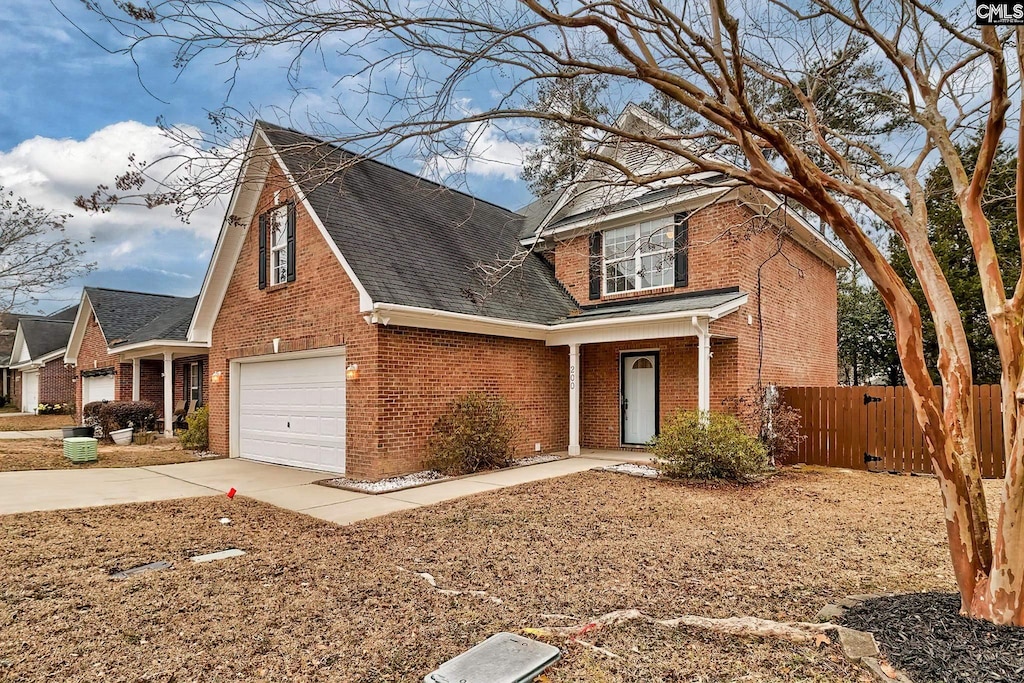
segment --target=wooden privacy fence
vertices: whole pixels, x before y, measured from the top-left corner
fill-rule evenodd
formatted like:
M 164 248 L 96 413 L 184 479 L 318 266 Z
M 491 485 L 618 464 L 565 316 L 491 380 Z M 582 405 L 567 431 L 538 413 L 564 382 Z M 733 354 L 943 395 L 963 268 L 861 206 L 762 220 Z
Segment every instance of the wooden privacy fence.
M 798 447 L 795 461 L 821 465 L 883 471 L 932 473 L 931 463 L 926 453 L 921 431 L 914 416 L 911 398 L 906 387 L 857 386 L 791 387 L 782 390 L 782 401 L 801 412 L 801 432 L 806 437 Z M 988 478 L 1003 478 L 1004 462 L 1001 409 L 1001 388 L 997 385 L 975 385 L 973 389 L 975 428 L 979 445 L 982 476 Z M 936 397 L 940 396 L 940 388 L 935 386 Z

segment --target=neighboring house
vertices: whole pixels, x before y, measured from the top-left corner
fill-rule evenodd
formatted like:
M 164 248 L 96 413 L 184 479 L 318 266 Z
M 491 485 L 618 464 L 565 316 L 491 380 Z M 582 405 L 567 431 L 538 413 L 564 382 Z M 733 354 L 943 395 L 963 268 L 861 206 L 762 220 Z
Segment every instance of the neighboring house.
M 85 287 L 64 356 L 65 362 L 75 365 L 76 387 L 76 403 L 81 418 L 81 407 L 91 402 L 106 400 L 147 400 L 155 403 L 157 417 L 172 415 L 175 405 L 182 401 L 197 401 L 197 405 L 203 404 L 206 385 L 206 345 L 187 342 L 186 334 L 196 303 L 196 297 L 189 298 L 92 287 Z M 171 434 L 173 419 L 164 422 L 164 432 Z
M 13 398 L 23 412 L 36 413 L 40 404 L 66 404 L 74 401 L 74 372 L 64 363 L 64 356 L 77 307 L 70 307 L 47 317 L 20 316 L 11 352 L 10 369 L 15 372 Z
M 421 469 L 429 430 L 453 399 L 473 389 L 503 395 L 518 408 L 524 424 L 516 449 L 521 452 L 643 447 L 670 413 L 681 408 L 723 409 L 761 382 L 833 386 L 836 376 L 836 268 L 850 264 L 846 256 L 775 196 L 704 174 L 699 183 L 609 192 L 597 173 L 588 171 L 570 190 L 516 213 L 372 160 L 357 160 L 346 151 L 294 131 L 258 123 L 186 337 L 190 344 L 209 345 L 210 449 L 218 453 L 373 478 Z M 496 287 L 481 278 L 481 266 L 501 258 L 521 260 Z M 658 134 L 664 127 L 633 106 L 619 122 Z M 626 145 L 616 152 L 629 164 L 635 155 Z
M 16 371 L 10 369 L 10 359 L 19 320 L 19 315 L 11 313 L 0 313 L 0 397 L 6 397 L 13 400 Z

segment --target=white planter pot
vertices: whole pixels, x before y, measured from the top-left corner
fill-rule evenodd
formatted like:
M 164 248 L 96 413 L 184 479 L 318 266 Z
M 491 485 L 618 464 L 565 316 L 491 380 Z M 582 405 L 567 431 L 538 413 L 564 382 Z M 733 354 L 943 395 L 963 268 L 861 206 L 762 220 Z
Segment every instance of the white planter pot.
M 126 445 L 131 443 L 133 431 L 132 427 L 124 429 L 116 430 L 110 432 L 109 434 L 116 445 Z

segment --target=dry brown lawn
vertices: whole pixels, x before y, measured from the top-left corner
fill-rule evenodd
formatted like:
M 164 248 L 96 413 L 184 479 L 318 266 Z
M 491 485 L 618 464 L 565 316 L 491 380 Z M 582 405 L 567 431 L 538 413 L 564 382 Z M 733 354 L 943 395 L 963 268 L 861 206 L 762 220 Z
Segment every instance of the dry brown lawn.
M 564 614 L 578 619 L 632 606 L 661 618 L 690 613 L 721 617 L 747 614 L 772 619 L 811 619 L 822 604 L 856 592 L 953 590 L 935 481 L 927 478 L 808 470 L 789 472 L 751 488 L 701 488 L 593 472 L 501 490 L 342 527 L 245 499 L 220 497 L 0 517 L 0 680 L 19 681 L 418 681 L 435 666 L 494 633 L 552 623 L 542 614 Z M 591 640 L 621 655 L 615 661 L 563 641 L 564 660 L 549 672 L 551 683 L 726 681 L 867 681 L 861 671 L 843 660 L 834 646 L 822 649 L 634 624 L 597 633 Z M 434 575 L 440 588 L 481 590 L 501 599 L 500 605 L 476 596 L 445 596 L 402 567 Z M 172 560 L 174 569 L 117 580 L 109 572 L 159 560 Z M 190 556 L 232 547 L 245 549 L 247 556 L 198 566 L 187 561 Z
M 0 416 L 0 431 L 24 431 L 58 429 L 62 427 L 75 425 L 74 416 L 68 415 L 16 415 L 14 416 Z
M 196 457 L 193 452 L 182 449 L 176 440 L 161 441 L 148 445 L 131 445 L 121 446 L 103 443 L 98 444 L 98 461 L 92 463 L 74 464 L 63 456 L 62 439 L 26 439 L 22 440 L 0 440 L 0 472 L 7 471 L 50 469 L 82 469 L 96 467 L 133 467 L 196 461 Z

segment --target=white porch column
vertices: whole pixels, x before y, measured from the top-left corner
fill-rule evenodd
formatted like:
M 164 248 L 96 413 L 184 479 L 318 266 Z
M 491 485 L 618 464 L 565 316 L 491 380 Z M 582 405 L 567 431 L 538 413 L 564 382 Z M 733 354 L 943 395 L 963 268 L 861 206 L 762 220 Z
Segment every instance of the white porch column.
M 711 406 L 710 393 L 710 360 L 711 356 L 710 345 L 710 334 L 708 322 L 704 321 L 695 325 L 698 335 L 698 410 L 705 412 L 709 411 Z
M 141 373 L 141 362 L 139 358 L 134 358 L 132 361 L 132 401 L 140 401 Z
M 569 424 L 568 455 L 577 456 L 581 454 L 580 443 L 580 398 L 579 343 L 569 344 L 569 375 L 568 379 L 569 389 Z
M 173 410 L 173 354 L 169 351 L 163 353 L 164 375 L 164 434 L 167 436 L 173 436 L 173 423 L 174 419 Z

